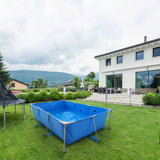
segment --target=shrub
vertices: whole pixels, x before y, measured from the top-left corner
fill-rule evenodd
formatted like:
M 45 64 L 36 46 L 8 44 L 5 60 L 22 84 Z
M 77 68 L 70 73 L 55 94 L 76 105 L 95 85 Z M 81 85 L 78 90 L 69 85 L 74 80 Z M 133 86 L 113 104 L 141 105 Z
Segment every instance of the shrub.
M 36 95 L 38 96 L 38 100 L 43 101 L 47 100 L 48 95 L 46 91 L 44 90 L 40 90 L 40 92 Z
M 82 92 L 78 91 L 77 91 L 75 95 L 76 95 L 76 98 L 83 99 L 89 96 L 90 96 L 91 93 L 88 91 L 80 91 Z
M 155 105 L 156 105 L 160 106 L 160 94 L 155 94 Z
M 80 93 L 80 91 L 78 89 L 75 94 L 76 95 Z
M 80 93 L 79 92 L 76 96 L 76 98 L 82 99 L 86 98 L 86 96 Z
M 75 99 L 76 98 L 74 94 L 72 92 L 69 92 L 65 95 L 65 99 Z
M 64 94 L 62 93 L 60 93 L 60 99 L 64 99 Z
M 41 91 L 40 90 L 35 88 L 36 89 L 34 89 L 31 91 L 37 92 Z
M 154 93 L 149 93 L 143 96 L 143 101 L 145 105 L 160 105 L 160 94 Z
M 42 89 L 49 93 L 51 90 L 50 88 L 45 88 L 47 89 Z
M 155 94 L 153 93 L 149 93 L 143 96 L 143 101 L 145 105 L 154 105 L 155 101 Z
M 50 102 L 51 98 L 51 94 L 48 94 L 47 98 L 48 96 L 47 100 L 49 100 Z
M 61 99 L 60 92 L 59 94 L 58 90 L 54 89 L 52 91 L 51 89 L 50 96 L 52 100 L 57 100 Z
M 85 96 L 88 97 L 92 94 L 91 93 L 90 91 L 83 91 L 85 90 L 81 91 L 81 94 L 87 95 Z
M 78 89 L 78 92 L 77 90 L 75 94 L 76 98 L 82 99 L 87 97 L 86 96 L 82 94 L 81 93 Z
M 160 93 L 160 86 L 157 87 L 157 92 Z
M 25 99 L 25 94 L 19 94 L 17 97 L 21 99 Z
M 39 95 L 37 94 L 35 94 L 35 100 L 34 101 L 38 102 L 39 100 Z
M 25 98 L 26 102 L 30 103 L 35 101 L 35 93 L 32 91 L 28 92 L 25 96 Z
M 20 90 L 20 92 L 27 93 L 29 91 L 27 89 L 24 89 Z
M 63 87 L 62 86 L 58 86 L 58 91 L 61 92 L 63 91 Z

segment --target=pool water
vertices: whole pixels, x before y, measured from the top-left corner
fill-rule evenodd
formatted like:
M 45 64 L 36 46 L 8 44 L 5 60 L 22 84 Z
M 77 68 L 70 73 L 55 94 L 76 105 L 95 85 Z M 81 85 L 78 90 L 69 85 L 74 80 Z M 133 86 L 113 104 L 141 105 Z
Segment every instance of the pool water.
M 71 122 L 71 121 L 75 121 L 86 118 L 87 116 L 88 118 L 88 115 L 83 113 L 76 112 L 64 110 L 65 111 L 60 111 L 52 112 L 51 114 L 57 118 L 58 119 L 62 121 Z

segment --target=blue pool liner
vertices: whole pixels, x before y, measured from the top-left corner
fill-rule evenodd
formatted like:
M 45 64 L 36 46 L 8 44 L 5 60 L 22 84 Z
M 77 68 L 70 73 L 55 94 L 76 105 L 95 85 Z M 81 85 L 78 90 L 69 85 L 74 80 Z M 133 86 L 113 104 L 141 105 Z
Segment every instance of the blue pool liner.
M 84 104 L 75 103 L 68 101 L 55 101 L 53 102 L 49 102 L 32 104 L 32 108 L 35 119 L 40 123 L 46 127 L 54 134 L 64 141 L 64 137 L 65 139 L 65 143 L 68 145 L 87 136 L 88 136 L 95 132 L 95 128 L 96 128 L 96 132 L 97 131 L 104 128 L 107 116 L 110 109 L 100 108 L 100 107 L 84 105 Z M 64 134 L 64 125 L 66 126 L 65 131 L 65 137 Z M 94 117 L 94 121 L 93 123 L 93 119 Z M 95 122 L 95 126 L 94 125 Z

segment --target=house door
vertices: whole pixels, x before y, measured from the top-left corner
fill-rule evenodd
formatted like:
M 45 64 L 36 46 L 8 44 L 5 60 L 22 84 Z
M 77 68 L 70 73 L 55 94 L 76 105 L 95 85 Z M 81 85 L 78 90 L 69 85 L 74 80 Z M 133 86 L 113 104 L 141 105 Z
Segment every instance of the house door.
M 122 74 L 117 74 L 115 75 L 107 75 L 106 78 L 106 84 L 107 88 L 122 88 Z

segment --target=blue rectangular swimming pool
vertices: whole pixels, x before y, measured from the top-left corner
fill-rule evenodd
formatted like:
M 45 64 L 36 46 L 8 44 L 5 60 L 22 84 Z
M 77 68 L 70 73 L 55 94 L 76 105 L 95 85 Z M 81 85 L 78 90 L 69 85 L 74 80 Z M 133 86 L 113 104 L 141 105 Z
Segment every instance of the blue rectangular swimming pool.
M 52 102 L 49 102 L 32 104 L 32 108 L 35 119 L 43 125 L 53 133 L 58 136 L 58 137 L 64 141 L 64 150 L 63 150 L 65 153 L 65 143 L 68 145 L 84 137 L 89 136 L 94 140 L 98 141 L 97 132 L 99 130 L 104 128 L 106 119 L 109 111 L 113 111 L 111 109 L 107 109 L 93 106 L 88 106 L 83 104 L 75 103 L 67 101 L 56 101 Z M 91 136 L 90 135 L 95 132 L 96 134 L 96 138 L 95 138 Z M 110 115 L 110 119 L 111 121 L 111 117 Z M 110 127 L 110 123 L 109 121 L 109 125 Z M 37 122 L 37 126 L 39 125 Z M 47 135 L 51 135 L 49 134 L 47 133 Z

